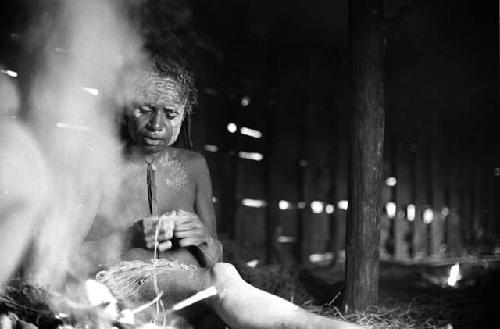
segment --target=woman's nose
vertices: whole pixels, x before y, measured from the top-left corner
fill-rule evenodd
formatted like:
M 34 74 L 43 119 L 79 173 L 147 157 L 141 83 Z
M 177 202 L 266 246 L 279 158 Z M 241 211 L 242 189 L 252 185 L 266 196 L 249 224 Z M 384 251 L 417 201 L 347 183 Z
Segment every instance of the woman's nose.
M 155 131 L 159 131 L 163 129 L 163 124 L 162 111 L 158 110 L 154 110 L 153 113 L 153 117 L 152 117 L 150 122 L 149 122 L 151 129 Z

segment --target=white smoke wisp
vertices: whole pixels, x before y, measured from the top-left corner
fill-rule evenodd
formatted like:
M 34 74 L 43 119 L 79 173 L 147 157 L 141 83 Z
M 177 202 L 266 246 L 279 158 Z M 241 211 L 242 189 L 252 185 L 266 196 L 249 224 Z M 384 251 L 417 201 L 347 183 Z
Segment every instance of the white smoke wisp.
M 46 171 L 46 163 L 34 136 L 30 131 L 17 117 L 20 102 L 18 90 L 14 81 L 0 74 L 0 258 L 1 262 L 0 271 L 0 285 L 10 277 L 19 263 L 21 257 L 28 246 L 32 237 L 33 230 L 41 216 L 42 210 L 49 193 Z
M 9 78 L 2 74 L 0 74 L 0 119 L 10 119 L 14 118 L 17 114 L 19 107 L 20 100 L 19 99 L 19 93 L 16 84 Z M 0 70 L 2 70 L 2 66 L 0 64 Z
M 31 121 L 47 158 L 53 191 L 46 215 L 36 234 L 36 246 L 30 270 L 33 280 L 40 284 L 48 285 L 60 283 L 67 272 L 71 260 L 76 254 L 94 218 L 103 196 L 111 196 L 116 193 L 118 181 L 114 174 L 120 166 L 120 147 L 117 135 L 119 112 L 108 102 L 104 102 L 103 98 L 112 96 L 120 69 L 141 59 L 141 42 L 127 21 L 124 8 L 119 5 L 123 2 L 107 0 L 89 0 L 83 1 L 67 0 L 57 2 L 58 6 L 54 20 L 42 28 L 50 28 L 53 33 L 45 40 L 42 64 L 32 84 L 30 98 L 32 106 Z

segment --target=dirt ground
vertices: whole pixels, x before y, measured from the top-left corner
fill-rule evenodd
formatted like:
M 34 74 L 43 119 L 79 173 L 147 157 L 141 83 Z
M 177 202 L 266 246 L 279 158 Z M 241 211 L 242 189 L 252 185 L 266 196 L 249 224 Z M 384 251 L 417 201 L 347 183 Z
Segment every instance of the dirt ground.
M 307 289 L 323 307 L 322 311 L 326 314 L 344 318 L 375 328 L 487 328 L 500 326 L 500 264 L 498 260 L 488 261 L 479 258 L 471 260 L 452 260 L 433 263 L 407 264 L 385 261 L 381 261 L 379 284 L 379 303 L 371 308 L 356 315 L 342 315 L 340 308 L 343 280 L 343 263 L 336 267 L 312 268 L 308 269 L 312 279 L 304 283 Z M 450 269 L 454 262 L 460 263 L 462 277 L 453 288 L 447 283 Z M 331 303 L 326 301 L 335 293 L 340 295 Z M 329 307 L 324 304 L 330 303 Z
M 450 259 L 427 263 L 406 263 L 387 261 L 382 261 L 380 267 L 379 290 L 379 303 L 366 310 L 352 314 L 344 314 L 341 309 L 342 293 L 344 276 L 342 263 L 333 266 L 313 266 L 301 267 L 272 265 L 246 269 L 241 263 L 238 267 L 244 279 L 260 288 L 280 296 L 314 312 L 324 315 L 356 322 L 371 328 L 447 328 L 487 328 L 500 326 L 500 259 L 475 257 L 466 259 Z M 448 285 L 448 278 L 451 266 L 459 262 L 461 277 L 454 288 Z
M 352 314 L 344 314 L 341 308 L 344 279 L 344 263 L 340 262 L 333 266 L 327 264 L 302 267 L 294 265 L 268 265 L 249 268 L 245 262 L 256 257 L 239 248 L 236 244 L 225 244 L 226 261 L 235 264 L 244 279 L 257 287 L 270 292 L 320 314 L 348 320 L 373 328 L 416 328 L 420 329 L 437 328 L 481 328 L 500 327 L 500 255 L 486 255 L 472 251 L 467 255 L 457 258 L 448 258 L 425 262 L 396 262 L 389 259 L 380 261 L 379 290 L 379 303 L 366 310 Z M 461 278 L 453 288 L 448 285 L 450 267 L 459 262 Z

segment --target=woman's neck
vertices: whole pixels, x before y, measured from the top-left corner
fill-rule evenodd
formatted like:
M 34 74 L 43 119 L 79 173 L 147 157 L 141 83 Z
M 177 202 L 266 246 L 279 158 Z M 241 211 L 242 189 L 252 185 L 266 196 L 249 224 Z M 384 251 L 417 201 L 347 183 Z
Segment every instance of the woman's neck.
M 169 152 L 170 147 L 167 147 L 157 152 L 144 152 L 146 151 L 140 149 L 139 147 L 131 146 L 128 153 L 128 156 L 131 160 L 136 161 L 144 161 L 148 163 L 152 162 L 156 159 L 160 158 L 161 157 Z

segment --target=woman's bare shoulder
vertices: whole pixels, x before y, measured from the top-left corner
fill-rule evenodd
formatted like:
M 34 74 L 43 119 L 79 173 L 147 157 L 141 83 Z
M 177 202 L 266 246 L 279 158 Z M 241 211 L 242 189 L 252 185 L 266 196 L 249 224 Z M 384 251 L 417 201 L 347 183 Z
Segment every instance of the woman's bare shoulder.
M 195 151 L 183 149 L 175 149 L 175 155 L 179 160 L 180 161 L 186 165 L 190 166 L 193 168 L 199 168 L 206 167 L 206 161 L 204 156 L 200 153 Z

